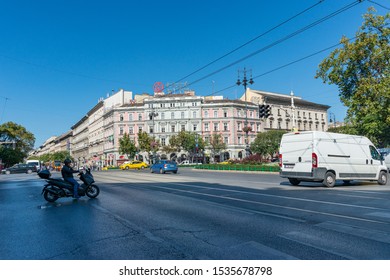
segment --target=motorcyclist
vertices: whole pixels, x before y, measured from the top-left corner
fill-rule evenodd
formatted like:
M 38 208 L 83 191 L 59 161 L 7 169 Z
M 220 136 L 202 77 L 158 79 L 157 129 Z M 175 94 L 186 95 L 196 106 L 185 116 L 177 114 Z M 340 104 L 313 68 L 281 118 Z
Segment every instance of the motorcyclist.
M 71 165 L 72 161 L 69 159 L 65 159 L 64 162 L 64 164 L 61 171 L 62 176 L 64 180 L 72 184 L 73 186 L 73 193 L 74 193 L 73 197 L 78 199 L 79 197 L 78 192 L 79 184 L 73 177 L 73 173 L 79 173 L 79 171 L 73 169 Z

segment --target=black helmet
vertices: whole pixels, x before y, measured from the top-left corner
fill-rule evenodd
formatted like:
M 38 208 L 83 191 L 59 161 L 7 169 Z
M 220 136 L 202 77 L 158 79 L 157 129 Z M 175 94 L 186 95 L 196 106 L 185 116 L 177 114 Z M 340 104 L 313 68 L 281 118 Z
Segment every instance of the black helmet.
M 64 160 L 64 164 L 67 165 L 71 163 L 72 161 L 71 160 L 67 158 L 67 159 Z

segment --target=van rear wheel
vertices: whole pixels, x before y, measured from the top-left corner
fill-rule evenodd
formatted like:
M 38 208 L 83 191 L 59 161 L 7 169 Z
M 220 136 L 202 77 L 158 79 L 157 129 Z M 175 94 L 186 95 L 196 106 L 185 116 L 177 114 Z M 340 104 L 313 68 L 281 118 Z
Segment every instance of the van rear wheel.
M 336 177 L 334 173 L 329 171 L 327 172 L 326 172 L 324 181 L 323 182 L 324 185 L 329 188 L 333 188 L 335 185 L 336 181 Z
M 380 171 L 378 180 L 378 184 L 381 185 L 386 185 L 387 181 L 387 173 L 384 171 Z
M 295 186 L 299 185 L 301 181 L 295 178 L 288 178 L 289 182 L 293 185 Z

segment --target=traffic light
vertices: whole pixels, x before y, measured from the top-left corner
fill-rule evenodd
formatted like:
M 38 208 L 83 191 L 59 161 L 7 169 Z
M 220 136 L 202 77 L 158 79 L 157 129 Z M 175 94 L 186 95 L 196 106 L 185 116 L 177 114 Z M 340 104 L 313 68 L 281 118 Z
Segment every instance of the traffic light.
M 268 118 L 271 114 L 271 106 L 269 105 L 265 105 L 264 111 L 265 109 L 264 116 L 266 118 Z
M 263 118 L 265 115 L 265 105 L 259 105 L 259 118 Z

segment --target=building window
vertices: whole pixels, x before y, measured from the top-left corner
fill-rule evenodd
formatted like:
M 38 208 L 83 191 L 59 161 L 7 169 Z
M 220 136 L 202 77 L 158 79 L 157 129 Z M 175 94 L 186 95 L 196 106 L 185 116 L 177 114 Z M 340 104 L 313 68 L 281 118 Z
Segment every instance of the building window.
M 166 139 L 165 138 L 161 138 L 161 145 L 164 146 L 166 145 Z
M 214 111 L 214 118 L 217 118 L 218 116 L 218 111 Z
M 197 125 L 195 123 L 193 126 L 193 131 L 197 131 Z
M 218 123 L 214 123 L 214 131 L 218 131 L 219 125 Z
M 204 126 L 205 131 L 209 131 L 209 123 L 205 123 Z
M 174 112 L 171 112 L 171 119 L 174 119 Z
M 238 136 L 238 144 L 242 144 L 242 137 L 240 136 Z
M 228 123 L 224 123 L 223 125 L 224 127 L 224 131 L 228 131 Z
M 271 120 L 269 121 L 270 127 L 271 129 L 273 126 L 273 121 Z
M 150 133 L 153 134 L 154 132 L 154 131 L 153 127 L 149 127 Z
M 175 125 L 171 125 L 171 132 L 175 132 Z
M 184 119 L 185 118 L 184 114 L 185 116 L 184 112 L 181 112 L 181 119 Z
M 123 121 L 124 120 L 123 115 L 124 114 L 120 114 L 120 118 L 119 116 L 120 121 Z
M 120 125 L 120 128 L 119 135 L 123 135 L 124 130 L 122 125 L 121 127 Z
M 165 119 L 165 113 L 163 111 L 161 114 L 161 119 Z
M 227 144 L 228 144 L 228 137 L 224 137 L 224 143 Z
M 194 120 L 197 116 L 196 111 L 194 111 L 193 114 L 193 115 Z
M 205 118 L 208 118 L 209 116 L 208 111 L 205 111 L 204 114 Z
M 228 112 L 226 111 L 225 110 L 223 114 L 225 119 L 226 118 L 228 117 Z
M 141 132 L 142 134 L 143 129 L 144 128 L 140 127 L 138 129 L 140 134 Z
M 164 133 L 166 132 L 166 130 L 164 126 L 162 127 L 161 128 L 161 132 Z
M 209 143 L 209 139 L 210 141 L 209 137 L 205 137 L 204 139 L 206 143 Z
M 259 132 L 260 132 L 261 128 L 261 127 L 259 123 L 255 125 L 258 127 L 256 127 L 256 131 Z
M 134 128 L 133 127 L 129 127 L 129 134 L 134 134 Z
M 253 118 L 253 111 L 250 111 L 250 118 Z
M 138 114 L 138 120 L 141 121 L 142 119 L 142 114 Z
M 185 131 L 185 125 L 181 125 L 181 131 Z
M 280 116 L 281 116 L 280 110 L 281 111 L 279 108 L 277 112 L 279 117 Z
M 278 129 L 281 129 L 281 123 L 282 122 L 278 121 Z
M 241 128 L 241 123 L 237 123 L 237 130 L 239 131 L 243 130 Z
M 132 121 L 133 120 L 133 116 L 132 113 L 129 113 L 129 121 Z

